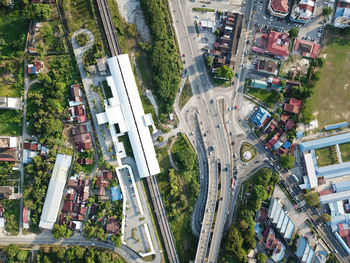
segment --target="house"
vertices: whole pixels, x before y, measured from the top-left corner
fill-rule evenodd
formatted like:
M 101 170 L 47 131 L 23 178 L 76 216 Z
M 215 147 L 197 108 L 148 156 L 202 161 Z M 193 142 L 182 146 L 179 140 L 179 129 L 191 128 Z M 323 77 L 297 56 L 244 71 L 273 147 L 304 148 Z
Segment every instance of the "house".
M 106 194 L 105 189 L 102 185 L 100 188 L 99 186 L 98 195 L 100 196 L 104 196 Z
M 294 47 L 294 51 L 300 54 L 301 56 L 311 58 L 316 58 L 318 53 L 320 49 L 320 44 L 318 44 L 314 42 L 298 39 L 296 39 L 295 42 Z
M 16 160 L 16 148 L 0 148 L 0 161 L 4 161 L 15 162 Z
M 74 136 L 74 140 L 75 144 L 84 143 L 91 143 L 91 136 L 90 132 L 86 132 L 88 133 L 79 134 Z
M 291 97 L 288 104 L 287 102 L 284 106 L 284 111 L 291 113 L 296 113 L 296 114 L 300 113 L 301 105 L 302 105 L 302 101 L 298 99 L 292 98 Z
M 267 7 L 267 9 L 271 15 L 276 16 L 281 18 L 285 18 L 288 14 L 289 13 L 289 9 L 288 0 L 269 0 Z
M 91 159 L 82 158 L 78 158 L 77 161 L 79 164 L 84 165 L 89 165 L 93 163 L 93 160 Z M 79 144 L 79 148 L 81 149 L 85 149 L 80 147 L 83 145 Z M 84 147 L 86 146 L 84 143 Z
M 106 233 L 109 234 L 119 234 L 120 226 L 120 225 L 119 221 L 114 219 L 113 217 L 109 217 L 108 220 L 106 227 Z
M 71 201 L 65 201 L 63 207 L 63 212 L 72 212 L 73 208 L 73 202 Z
M 250 86 L 252 88 L 263 89 L 267 89 L 267 82 L 265 81 L 260 80 L 252 79 Z
M 22 218 L 23 223 L 23 227 L 24 229 L 28 229 L 29 227 L 29 220 L 30 212 L 28 208 L 27 207 L 23 207 Z
M 292 119 L 288 119 L 287 123 L 286 121 L 285 129 L 288 130 L 292 130 L 295 124 L 295 123 Z
M 340 28 L 350 27 L 350 2 L 346 0 L 339 0 L 337 4 L 336 10 L 335 13 L 334 26 Z
M 295 1 L 291 11 L 290 18 L 291 21 L 301 23 L 306 23 L 311 20 L 314 15 L 315 5 L 315 1 L 313 0 L 299 0 Z
M 71 100 L 77 102 L 81 102 L 82 100 L 82 93 L 80 89 L 80 85 L 74 84 L 72 86 L 71 84 L 70 90 L 70 94 Z
M 80 214 L 85 215 L 87 210 L 87 208 L 85 207 L 79 207 L 78 212 Z
M 288 57 L 289 53 L 288 46 L 289 48 L 290 39 L 288 33 L 281 33 L 271 30 L 268 36 L 268 40 L 267 45 L 265 52 L 271 55 L 273 55 L 277 58 L 284 59 Z
M 28 64 L 28 74 L 33 75 L 33 74 L 37 74 L 43 72 L 44 68 L 44 62 L 40 61 L 36 61 L 32 64 Z
M 256 70 L 259 72 L 260 72 L 273 75 L 276 76 L 278 75 L 278 65 L 276 62 L 276 61 L 265 59 L 259 59 L 257 62 L 257 66 Z
M 23 147 L 25 150 L 36 151 L 40 150 L 41 146 L 39 143 L 35 142 L 29 142 L 25 141 L 23 144 Z
M 0 97 L 0 109 L 15 110 L 21 110 L 22 108 L 22 102 L 20 97 Z
M 271 253 L 271 258 L 274 262 L 278 262 L 282 261 L 285 255 L 286 248 L 281 241 L 277 238 L 276 237 L 274 231 L 268 225 L 269 231 L 269 232 L 267 236 L 265 244 L 265 248 Z
M 112 178 L 112 172 L 110 171 L 103 171 L 103 179 L 107 180 L 111 180 Z
M 11 195 L 15 192 L 14 191 L 13 187 L 7 186 L 0 186 L 0 200 L 5 199 L 10 199 Z
M 82 134 L 88 132 L 88 129 L 86 125 L 84 124 L 80 124 L 82 125 L 75 126 L 72 128 L 72 132 L 73 136 L 75 135 Z
M 86 122 L 87 120 L 85 109 L 85 106 L 83 105 L 76 105 L 69 108 L 68 112 L 70 116 L 71 117 L 67 120 L 72 122 L 74 121 L 80 123 Z
M 76 188 L 78 183 L 76 179 L 75 178 L 73 179 L 69 179 L 67 185 L 68 188 Z
M 291 115 L 288 113 L 284 112 L 280 118 L 280 124 L 282 125 L 286 125 L 286 124 L 289 119 Z
M 251 122 L 256 126 L 260 128 L 261 127 L 265 125 L 268 121 L 271 116 L 269 112 L 265 109 L 261 107 L 259 107 L 256 111 L 252 118 L 251 117 Z

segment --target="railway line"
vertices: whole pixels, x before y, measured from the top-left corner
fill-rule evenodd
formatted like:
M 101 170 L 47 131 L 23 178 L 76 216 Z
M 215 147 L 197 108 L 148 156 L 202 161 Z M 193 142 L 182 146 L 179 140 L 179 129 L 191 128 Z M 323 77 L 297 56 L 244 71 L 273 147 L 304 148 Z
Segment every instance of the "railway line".
M 160 228 L 162 236 L 168 256 L 169 262 L 174 263 L 180 263 L 178 255 L 173 237 L 167 217 L 162 199 L 156 177 L 155 176 L 151 176 L 147 178 L 147 182 L 150 194 Z M 97 4 L 100 15 L 105 33 L 107 41 L 112 57 L 114 56 L 121 55 L 122 53 L 115 28 L 110 11 L 108 5 L 107 0 L 96 0 Z

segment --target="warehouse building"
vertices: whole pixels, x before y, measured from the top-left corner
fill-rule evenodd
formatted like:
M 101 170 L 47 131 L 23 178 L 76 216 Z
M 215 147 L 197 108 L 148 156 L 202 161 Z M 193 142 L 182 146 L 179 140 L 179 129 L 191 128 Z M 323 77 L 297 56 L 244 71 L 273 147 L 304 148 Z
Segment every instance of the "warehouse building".
M 42 211 L 39 227 L 47 229 L 52 229 L 54 224 L 56 220 L 62 198 L 64 187 L 66 183 L 67 177 L 72 160 L 72 156 L 60 154 L 57 154 L 55 164 L 49 184 L 45 200 Z
M 280 203 L 277 199 L 272 199 L 271 202 L 268 213 L 268 216 L 273 224 L 275 225 L 280 232 L 280 233 L 286 240 L 290 240 L 292 236 L 295 226 L 293 222 L 291 220 L 286 212 L 285 212 Z
M 328 146 L 350 142 L 350 133 L 346 133 L 338 135 L 323 138 L 321 139 L 304 142 L 299 144 L 300 151 L 303 152 L 313 150 L 320 148 L 328 147 Z
M 296 254 L 297 256 L 302 262 L 307 263 L 311 263 L 313 259 L 315 253 L 314 252 L 310 245 L 307 241 L 303 236 L 300 236 L 298 243 Z

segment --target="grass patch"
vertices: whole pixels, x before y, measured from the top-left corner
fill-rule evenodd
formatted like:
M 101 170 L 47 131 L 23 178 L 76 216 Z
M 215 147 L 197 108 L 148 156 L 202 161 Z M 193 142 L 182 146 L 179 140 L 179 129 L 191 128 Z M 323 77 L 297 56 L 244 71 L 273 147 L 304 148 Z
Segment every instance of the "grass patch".
M 339 145 L 340 150 L 343 163 L 344 162 L 349 162 L 350 160 L 350 143 L 344 143 Z
M 119 136 L 118 139 L 120 141 L 124 144 L 125 151 L 127 156 L 133 157 L 134 156 L 133 153 L 130 141 L 128 136 L 126 135 L 122 135 L 124 136 Z
M 203 12 L 201 13 L 210 12 L 215 12 L 216 10 L 215 9 L 203 8 L 198 8 L 196 7 L 192 9 L 194 12 Z
M 22 111 L 4 110 L 0 110 L 0 124 L 1 122 L 0 129 L 0 134 L 3 135 L 7 135 L 18 136 L 22 134 Z
M 179 101 L 179 105 L 180 109 L 182 109 L 191 97 L 193 95 L 192 93 L 191 86 L 189 82 L 189 81 L 188 77 L 187 79 L 181 93 Z
M 0 63 L 0 96 L 9 97 L 20 97 L 23 93 L 23 87 L 24 83 L 23 76 L 23 64 L 22 60 L 17 59 L 13 59 L 11 60 L 2 60 Z
M 104 93 L 106 97 L 106 99 L 112 98 L 113 96 L 111 89 L 108 85 L 107 81 L 105 79 L 102 83 L 102 87 L 104 91 Z
M 350 75 L 343 70 L 350 67 L 350 36 L 344 36 L 340 38 L 334 33 L 327 29 L 326 33 L 327 43 L 323 49 L 322 54 L 326 54 L 327 56 L 324 66 L 320 70 L 320 79 L 317 83 L 312 96 L 310 100 L 310 104 L 317 118 L 319 126 L 321 128 L 328 124 L 332 124 L 349 120 L 350 112 L 350 91 L 349 93 Z
M 317 165 L 320 167 L 326 166 L 334 164 L 339 163 L 336 150 L 336 146 L 334 145 L 332 146 L 316 149 L 315 151 L 317 159 Z
M 248 92 L 247 93 L 253 96 L 258 99 L 262 102 L 269 107 L 273 107 L 276 101 L 276 92 L 267 90 L 253 88 L 249 88 Z
M 12 235 L 17 235 L 19 230 L 19 200 L 0 200 L 0 204 L 4 205 L 5 210 L 3 214 L 3 215 L 6 220 L 5 226 L 5 230 L 11 234 Z
M 251 160 L 255 157 L 257 153 L 257 149 L 252 145 L 246 142 L 243 142 L 240 150 L 240 156 L 242 160 L 242 161 L 247 162 Z M 249 159 L 245 159 L 243 155 L 247 151 L 251 153 L 251 157 Z

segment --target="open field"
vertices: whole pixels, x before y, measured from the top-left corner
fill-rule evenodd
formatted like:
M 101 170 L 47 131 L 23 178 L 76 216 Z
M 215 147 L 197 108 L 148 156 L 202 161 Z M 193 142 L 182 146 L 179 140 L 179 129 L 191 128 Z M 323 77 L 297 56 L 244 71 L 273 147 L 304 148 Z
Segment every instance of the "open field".
M 320 148 L 315 150 L 315 151 L 317 158 L 317 165 L 320 167 L 326 166 L 338 163 L 339 162 L 337 157 L 336 148 L 335 146 L 330 146 L 328 147 Z
M 350 120 L 350 76 L 347 70 L 350 66 L 350 37 L 344 38 L 340 38 L 326 30 L 326 37 L 328 37 L 327 43 L 323 49 L 322 54 L 327 55 L 325 65 L 320 70 L 320 79 L 317 83 L 313 95 L 310 100 L 310 102 L 318 121 L 319 127 L 322 128 L 326 125 Z
M 255 97 L 261 101 L 265 104 L 270 107 L 274 107 L 273 106 L 276 101 L 276 94 L 274 91 L 262 90 L 264 89 L 249 88 L 248 92 L 247 93 Z
M 343 143 L 345 144 L 340 144 L 339 146 L 341 153 L 342 161 L 345 162 L 349 162 L 350 160 L 350 143 Z

